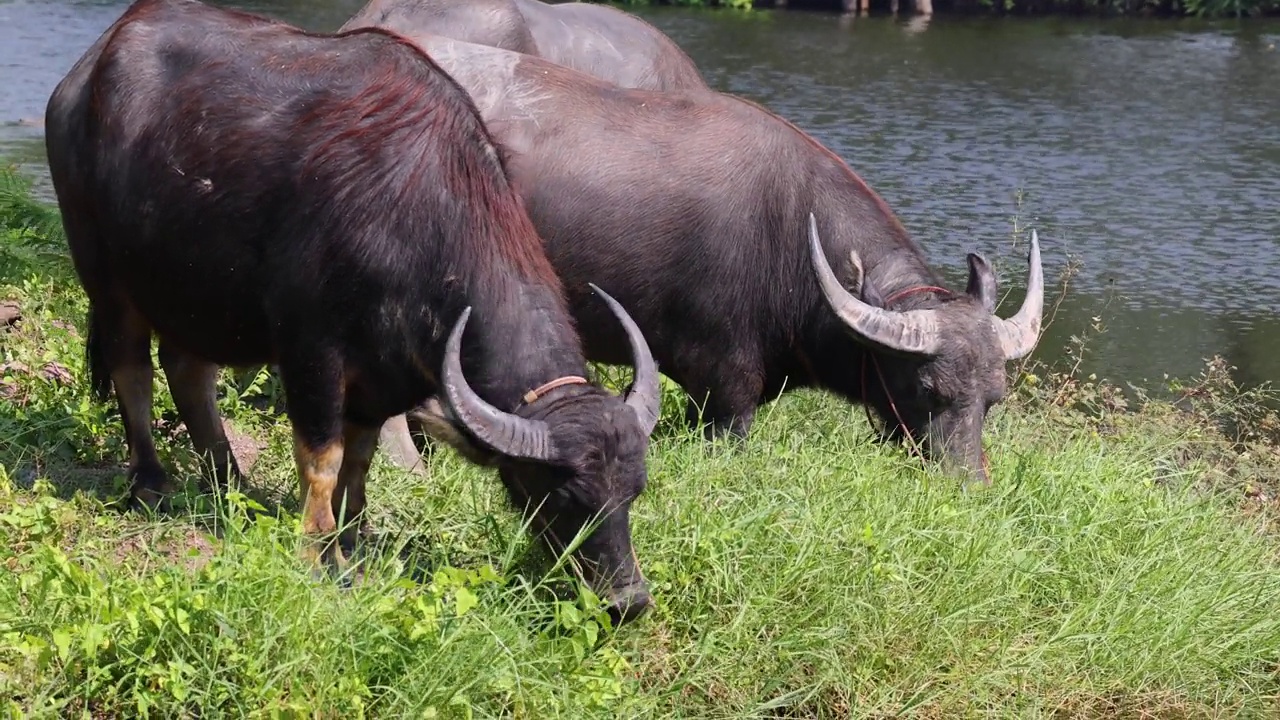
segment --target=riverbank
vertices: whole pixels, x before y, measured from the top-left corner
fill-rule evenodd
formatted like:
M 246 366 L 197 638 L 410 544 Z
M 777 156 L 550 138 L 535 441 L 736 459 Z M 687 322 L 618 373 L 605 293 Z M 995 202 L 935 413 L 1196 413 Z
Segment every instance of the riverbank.
M 667 5 L 721 7 L 743 10 L 757 8 L 780 8 L 881 14 L 1000 15 L 1056 15 L 1089 16 L 1241 18 L 1280 15 L 1280 0 L 726 0 L 622 0 L 620 5 Z
M 880 717 L 910 713 L 924 717 L 1262 716 L 1280 711 L 1280 546 L 1277 421 L 1214 364 L 1161 400 L 1125 401 L 1116 388 L 1041 367 L 1014 369 L 1015 389 L 987 422 L 994 486 L 964 490 L 892 448 L 871 442 L 861 410 L 817 393 L 796 393 L 764 408 L 746 447 L 710 446 L 680 426 L 679 396 L 671 391 L 650 454 L 650 486 L 633 507 L 636 550 L 657 596 L 653 614 L 615 634 L 593 604 L 528 541 L 493 477 L 443 450 L 429 457 L 430 480 L 405 476 L 379 460 L 369 484 L 373 529 L 362 578 L 348 584 L 312 577 L 296 559 L 295 479 L 286 421 L 264 411 L 280 396 L 272 378 L 237 384 L 226 374 L 221 403 L 252 485 L 244 493 L 284 512 L 249 520 L 244 494 L 220 504 L 192 494 L 171 517 L 120 513 L 122 433 L 116 414 L 89 400 L 81 328 L 86 303 L 69 267 L 54 211 L 27 198 L 21 180 L 0 175 L 0 305 L 17 309 L 0 327 L 0 567 L 0 695 L 8 712 L 25 717 L 251 716 L 400 717 Z M 197 463 L 157 376 L 158 431 L 164 461 L 192 479 Z

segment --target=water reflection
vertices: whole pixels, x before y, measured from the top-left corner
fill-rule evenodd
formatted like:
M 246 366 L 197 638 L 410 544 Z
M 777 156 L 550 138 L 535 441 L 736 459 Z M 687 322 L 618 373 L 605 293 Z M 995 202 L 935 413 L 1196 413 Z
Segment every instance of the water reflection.
M 1275 379 L 1280 361 L 1280 118 L 1280 23 L 1049 19 L 890 18 L 796 12 L 739 13 L 654 7 L 637 10 L 687 49 L 713 86 L 765 103 L 841 154 L 888 201 L 956 287 L 964 287 L 964 253 L 975 250 L 1001 260 L 1010 282 L 1006 313 L 1021 301 L 1024 259 L 1011 245 L 1013 218 L 1039 229 L 1048 277 L 1056 276 L 1071 255 L 1083 261 L 1083 273 L 1035 355 L 1057 359 L 1071 336 L 1087 331 L 1094 316 L 1102 316 L 1108 331 L 1090 344 L 1083 367 L 1100 375 L 1137 382 L 1196 373 L 1209 354 L 1225 353 L 1247 383 Z M 40 129 L 14 125 L 20 118 L 38 117 L 55 82 L 128 3 L 116 1 L 21 0 L 0 4 L 0 153 L 42 173 Z M 332 30 L 359 8 L 360 0 L 246 0 L 236 4 L 316 30 Z
M 963 282 L 962 257 L 969 249 L 1006 257 L 1012 216 L 1040 229 L 1050 276 L 1073 254 L 1083 262 L 1083 273 L 1036 356 L 1058 358 L 1067 339 L 1086 330 L 1099 314 L 1109 330 L 1090 344 L 1083 367 L 1100 375 L 1137 382 L 1197 372 L 1206 356 L 1221 352 L 1239 367 L 1242 382 L 1277 378 L 1275 313 L 1280 306 L 1280 107 L 1280 55 L 1273 48 L 1280 26 L 1275 23 L 1229 23 L 931 18 L 927 26 L 878 18 L 790 14 L 727 33 L 689 32 L 686 44 L 715 85 L 769 104 L 838 152 L 887 199 L 957 286 Z M 651 20 L 675 36 L 685 28 L 671 13 L 650 13 Z

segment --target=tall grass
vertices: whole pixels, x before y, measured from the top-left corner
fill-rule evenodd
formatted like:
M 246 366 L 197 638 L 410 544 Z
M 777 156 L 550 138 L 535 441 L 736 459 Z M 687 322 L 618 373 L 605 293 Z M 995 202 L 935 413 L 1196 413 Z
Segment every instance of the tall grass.
M 921 466 L 898 449 L 873 442 L 860 411 L 819 393 L 795 393 L 763 409 L 747 445 L 709 444 L 681 426 L 674 393 L 650 452 L 650 485 L 633 507 L 636 550 L 655 593 L 656 607 L 644 620 L 615 632 L 596 602 L 532 543 L 492 477 L 444 450 L 430 454 L 425 481 L 379 462 L 370 481 L 371 527 L 354 574 L 342 578 L 313 576 L 297 558 L 297 518 L 287 422 L 261 409 L 277 392 L 272 384 L 223 379 L 223 410 L 251 455 L 250 484 L 223 501 L 197 496 L 170 517 L 120 511 L 122 432 L 114 412 L 88 401 L 77 328 L 85 300 L 61 258 L 0 277 L 0 298 L 19 302 L 24 319 L 0 339 L 0 700 L 14 717 L 987 717 L 1266 717 L 1280 710 L 1280 559 L 1274 522 L 1275 450 L 1268 437 L 1228 438 L 1217 428 L 1234 399 L 1182 409 L 1154 400 L 1125 412 L 1105 386 L 1039 369 L 1021 375 L 1014 395 L 987 422 L 994 486 L 967 490 Z M 158 380 L 164 460 L 191 479 L 198 464 Z M 15 214 L 0 217 L 0 260 L 34 234 Z

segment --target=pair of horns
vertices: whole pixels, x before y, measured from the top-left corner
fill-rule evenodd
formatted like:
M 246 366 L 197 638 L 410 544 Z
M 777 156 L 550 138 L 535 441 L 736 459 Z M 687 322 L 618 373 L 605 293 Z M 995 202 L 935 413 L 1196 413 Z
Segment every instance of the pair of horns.
M 559 456 L 547 422 L 528 419 L 500 410 L 478 396 L 465 380 L 461 364 L 461 340 L 472 309 L 469 305 L 460 315 L 447 341 L 443 363 L 442 380 L 444 392 L 454 415 L 478 439 L 499 453 L 510 457 L 553 463 Z M 625 402 L 635 413 L 646 435 L 651 433 L 657 422 L 660 411 L 660 388 L 656 363 L 639 328 L 618 302 L 594 284 L 589 284 L 593 291 L 603 298 L 623 326 L 630 342 L 636 374 L 632 388 L 626 395 Z
M 809 213 L 809 236 L 812 265 L 827 301 L 847 327 L 870 343 L 899 352 L 933 357 L 940 353 L 942 344 L 941 317 L 937 309 L 912 310 L 903 312 L 892 312 L 867 304 L 846 289 L 836 277 L 827 261 L 819 238 L 815 216 Z M 1013 317 L 1005 320 L 992 315 L 990 321 L 999 340 L 1005 360 L 1019 359 L 1030 353 L 1038 341 L 1043 311 L 1043 275 L 1037 233 L 1032 230 L 1027 289 L 1022 306 Z M 854 264 L 860 265 L 855 253 Z

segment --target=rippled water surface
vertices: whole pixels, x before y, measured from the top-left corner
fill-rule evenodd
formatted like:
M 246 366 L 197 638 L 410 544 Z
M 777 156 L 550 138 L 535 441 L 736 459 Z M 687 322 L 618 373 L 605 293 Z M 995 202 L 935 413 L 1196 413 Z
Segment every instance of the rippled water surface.
M 1063 355 L 1065 345 L 1100 316 L 1108 331 L 1089 343 L 1085 368 L 1138 385 L 1169 374 L 1193 375 L 1211 353 L 1226 355 L 1246 383 L 1280 380 L 1280 24 L 1269 21 L 1216 24 L 1158 21 L 936 19 L 927 23 L 797 12 L 735 13 L 664 8 L 643 10 L 643 15 L 687 49 L 714 87 L 765 103 L 835 150 L 884 197 L 948 276 L 963 284 L 964 253 L 976 250 L 1019 270 L 1008 308 L 1020 302 L 1021 264 L 1010 248 L 1014 220 L 1039 229 L 1050 280 L 1074 257 L 1083 266 L 1037 354 L 1049 360 Z M 38 120 L 54 84 L 128 4 L 116 1 L 0 0 L 0 155 L 43 177 L 43 148 Z M 238 5 L 318 30 L 334 30 L 361 5 L 350 0 L 250 0 Z

